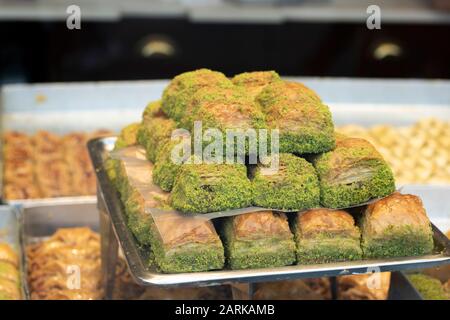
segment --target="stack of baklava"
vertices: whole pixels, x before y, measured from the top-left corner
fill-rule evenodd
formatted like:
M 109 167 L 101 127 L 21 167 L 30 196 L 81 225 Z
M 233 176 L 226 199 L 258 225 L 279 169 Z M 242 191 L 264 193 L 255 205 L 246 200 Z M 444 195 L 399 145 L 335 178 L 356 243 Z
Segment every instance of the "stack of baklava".
M 4 198 L 9 200 L 24 199 L 46 198 L 64 196 L 93 195 L 96 191 L 95 177 L 86 147 L 87 141 L 91 138 L 108 134 L 108 131 L 99 131 L 91 134 L 79 133 L 71 133 L 64 136 L 60 136 L 46 131 L 40 131 L 32 136 L 17 132 L 7 132 L 4 137 L 4 191 Z
M 19 259 L 17 255 L 10 245 L 6 243 L 0 243 L 0 300 L 17 300 L 21 299 L 20 279 L 19 266 Z
M 300 83 L 284 81 L 274 72 L 257 72 L 240 74 L 230 80 L 221 73 L 203 69 L 176 76 L 165 90 L 161 101 L 151 102 L 144 111 L 141 123 L 130 125 L 121 131 L 112 158 L 105 163 L 109 175 L 121 196 L 130 229 L 142 246 L 151 248 L 153 261 L 162 272 L 183 272 L 219 269 L 225 266 L 235 269 L 274 267 L 295 264 L 321 263 L 392 256 L 422 255 L 433 249 L 432 229 L 419 198 L 395 193 L 395 183 L 391 169 L 373 146 L 367 140 L 335 134 L 330 111 L 315 92 Z M 262 210 L 227 217 L 216 221 L 185 218 L 197 214 L 216 213 L 258 205 Z M 237 134 L 250 129 L 266 129 L 269 135 L 258 134 L 255 143 L 247 142 L 240 145 L 238 139 L 226 141 L 230 133 Z M 215 161 L 204 161 L 201 154 L 189 154 L 190 146 L 210 148 L 213 137 Z M 258 163 L 248 163 L 257 151 L 277 139 L 275 133 L 279 136 L 279 150 L 258 157 Z M 199 124 L 210 136 L 195 140 Z M 385 198 L 366 207 L 360 206 L 380 198 Z M 182 214 L 163 214 L 174 209 Z M 153 209 L 159 209 L 159 215 L 150 214 Z M 229 146 L 234 148 L 230 162 Z

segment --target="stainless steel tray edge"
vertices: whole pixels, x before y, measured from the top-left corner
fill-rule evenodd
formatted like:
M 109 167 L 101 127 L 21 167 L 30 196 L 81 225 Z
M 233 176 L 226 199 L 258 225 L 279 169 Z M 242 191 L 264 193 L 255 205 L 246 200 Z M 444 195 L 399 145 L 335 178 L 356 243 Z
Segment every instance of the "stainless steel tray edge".
M 0 224 L 1 228 L 0 241 L 4 241 L 12 246 L 17 254 L 19 258 L 20 289 L 22 296 L 22 300 L 29 300 L 29 295 L 27 278 L 26 261 L 26 255 L 22 241 L 22 237 L 21 237 L 23 226 L 22 212 L 16 207 L 12 206 L 8 206 L 2 205 L 0 207 L 0 211 L 7 211 L 5 212 L 0 212 Z
M 19 237 L 21 257 L 21 265 L 23 277 L 23 281 L 22 286 L 24 295 L 26 300 L 31 300 L 30 289 L 29 291 L 28 280 L 28 268 L 26 252 L 26 247 L 24 233 L 24 216 L 22 211 L 17 208 L 14 209 L 18 212 L 19 226 Z
M 69 196 L 67 197 L 41 198 L 37 199 L 28 199 L 10 200 L 6 200 L 5 203 L 12 206 L 16 206 L 22 208 L 27 208 L 39 206 L 57 205 L 66 204 L 77 204 L 92 203 L 96 203 L 98 197 L 94 196 Z
M 336 276 L 350 274 L 358 274 L 375 272 L 396 271 L 436 266 L 450 263 L 450 241 L 433 224 L 434 239 L 443 249 L 442 253 L 411 258 L 412 257 L 371 260 L 366 260 L 318 265 L 299 265 L 274 268 L 243 270 L 224 270 L 203 272 L 168 274 L 159 273 L 154 270 L 148 270 L 142 259 L 133 236 L 126 226 L 121 204 L 116 191 L 110 183 L 103 166 L 108 151 L 113 148 L 115 137 L 92 139 L 88 144 L 88 148 L 94 167 L 97 176 L 99 192 L 99 206 L 101 201 L 111 219 L 114 232 L 123 251 L 132 275 L 139 284 L 146 285 L 177 286 L 188 285 L 214 285 L 232 282 L 252 282 L 284 280 L 302 278 L 311 278 L 327 276 Z

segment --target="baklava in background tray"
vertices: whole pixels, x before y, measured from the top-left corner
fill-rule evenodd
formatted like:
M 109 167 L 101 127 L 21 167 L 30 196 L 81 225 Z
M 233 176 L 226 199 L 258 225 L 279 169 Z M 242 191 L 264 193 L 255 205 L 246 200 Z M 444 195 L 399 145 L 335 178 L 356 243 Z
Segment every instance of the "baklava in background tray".
M 39 300 L 46 299 L 76 300 L 81 299 L 104 299 L 104 293 L 102 280 L 100 240 L 98 232 L 99 226 L 99 221 L 95 202 L 78 203 L 68 202 L 56 205 L 52 204 L 42 204 L 23 208 L 22 222 L 23 226 L 21 234 L 23 241 L 23 251 L 28 255 L 24 261 L 28 276 L 24 276 L 24 282 L 30 293 L 30 298 Z M 132 300 L 163 299 L 230 299 L 229 287 L 187 288 L 180 290 L 157 287 L 142 287 L 136 284 L 129 272 L 124 258 L 120 254 L 116 264 L 115 286 L 112 299 L 128 299 Z M 68 288 L 72 273 L 67 274 L 67 267 L 78 265 L 81 273 L 80 288 Z M 70 272 L 77 271 L 71 268 Z
M 27 299 L 26 280 L 26 272 L 24 268 L 24 256 L 20 242 L 20 232 L 19 213 L 14 207 L 4 206 L 0 206 L 0 300 L 14 300 Z
M 3 174 L 2 196 L 4 201 L 11 204 L 22 203 L 31 204 L 66 197 L 72 198 L 77 197 L 92 197 L 96 192 L 96 184 L 95 177 L 86 147 L 87 141 L 92 138 L 111 134 L 111 131 L 101 130 L 93 132 L 73 132 L 62 135 L 43 130 L 32 134 L 16 131 L 5 131 L 2 136 Z
M 250 298 L 254 300 L 266 300 L 270 299 L 283 300 L 423 300 L 418 291 L 413 287 L 405 274 L 401 272 L 384 272 L 372 274 L 339 276 L 335 278 L 328 278 L 324 277 L 318 278 L 268 282 L 259 283 L 255 285 Z
M 101 299 L 100 241 L 98 233 L 98 215 L 95 201 L 86 201 L 82 203 L 69 202 L 56 204 L 50 203 L 24 207 L 21 214 L 22 224 L 21 235 L 26 279 L 25 283 L 31 299 Z M 74 275 L 75 269 L 66 269 L 75 264 L 81 274 L 80 291 L 75 288 L 66 288 L 69 283 L 70 275 Z M 87 285 L 83 278 L 89 282 Z M 72 284 L 77 285 L 76 281 Z
M 145 90 L 138 84 L 133 85 L 104 83 L 72 83 L 70 84 L 40 84 L 30 85 L 24 84 L 8 85 L 1 87 L 1 135 L 2 147 L 1 153 L 2 175 L 1 198 L 5 203 L 34 205 L 42 202 L 76 200 L 82 202 L 90 198 L 95 200 L 96 186 L 95 177 L 86 148 L 87 141 L 93 137 L 108 135 L 116 131 L 128 121 L 135 119 L 140 113 L 134 106 L 142 105 L 143 101 L 148 99 L 148 85 Z M 122 98 L 117 99 L 117 86 L 122 88 Z M 133 96 L 125 99 L 125 93 Z

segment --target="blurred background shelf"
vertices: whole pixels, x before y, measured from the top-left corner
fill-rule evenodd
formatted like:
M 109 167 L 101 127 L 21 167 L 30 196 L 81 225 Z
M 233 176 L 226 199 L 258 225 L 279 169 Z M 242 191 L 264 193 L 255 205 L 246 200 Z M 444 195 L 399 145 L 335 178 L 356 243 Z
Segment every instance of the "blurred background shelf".
M 68 30 L 65 23 L 67 6 L 73 1 L 3 0 L 0 4 L 0 35 L 3 41 L 0 50 L 0 83 L 151 79 L 170 78 L 184 71 L 202 67 L 220 70 L 229 75 L 245 71 L 273 69 L 284 75 L 297 76 L 436 78 L 450 78 L 450 42 L 446 41 L 450 31 L 450 11 L 438 10 L 432 6 L 432 1 L 375 1 L 381 8 L 382 29 L 369 31 L 366 26 L 368 1 L 284 1 L 280 4 L 244 4 L 239 1 L 183 1 L 179 0 L 157 1 L 77 1 L 82 13 L 82 30 Z
M 79 0 L 75 2 L 68 0 L 1 0 L 0 5 L 0 20 L 65 20 L 67 15 L 65 9 L 70 5 L 75 4 L 81 7 L 86 20 L 90 21 L 101 20 L 117 20 L 130 17 L 177 17 L 199 22 L 223 22 L 234 23 L 238 22 L 257 23 L 282 23 L 288 21 L 354 22 L 365 22 L 367 17 L 366 10 L 368 6 L 375 4 L 383 8 L 383 21 L 390 23 L 402 23 L 409 22 L 437 24 L 442 23 L 450 23 L 450 13 L 438 11 L 440 2 L 445 5 L 445 1 L 403 0 L 398 1 L 340 0 L 181 0 L 131 0 L 126 2 L 115 0 L 108 0 L 106 5 L 105 0 Z

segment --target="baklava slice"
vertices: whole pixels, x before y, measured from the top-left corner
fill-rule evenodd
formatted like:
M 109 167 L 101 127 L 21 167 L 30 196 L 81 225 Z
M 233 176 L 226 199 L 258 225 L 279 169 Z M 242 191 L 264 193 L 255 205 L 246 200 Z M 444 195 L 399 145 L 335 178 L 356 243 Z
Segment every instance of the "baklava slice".
M 243 87 L 248 95 L 254 100 L 258 94 L 268 85 L 275 82 L 281 81 L 280 75 L 274 71 L 256 71 L 254 72 L 246 72 L 236 75 L 232 79 L 232 81 L 236 86 Z
M 88 151 L 86 147 L 89 135 L 81 132 L 76 132 L 65 135 L 63 138 L 64 152 L 64 160 L 69 168 L 69 172 L 71 184 L 70 185 L 71 188 L 70 195 L 84 195 L 95 194 L 95 188 L 91 188 L 91 180 L 90 176 L 93 175 L 93 170 Z
M 189 135 L 181 136 L 168 142 L 162 147 L 156 159 L 153 172 L 153 182 L 165 191 L 171 191 L 173 187 L 174 183 L 182 164 L 189 159 L 190 155 L 186 150 L 190 150 L 190 145 L 191 141 Z
M 420 198 L 416 196 L 407 194 L 395 193 L 374 203 L 368 205 L 364 212 L 360 222 L 362 233 L 362 246 L 365 258 L 375 258 L 392 257 L 426 255 L 432 252 L 434 245 L 432 228 Z
M 180 122 L 180 126 L 191 131 L 191 135 L 195 135 L 200 126 L 205 133 L 202 138 L 203 146 L 205 149 L 212 145 L 211 140 L 223 147 L 223 155 L 224 157 L 227 153 L 234 156 L 236 154 L 242 157 L 247 154 L 257 154 L 258 150 L 260 135 L 259 129 L 265 129 L 266 127 L 264 116 L 259 107 L 246 93 L 244 89 L 239 87 L 229 88 L 206 87 L 197 91 L 192 97 L 187 107 L 187 112 Z
M 247 176 L 247 169 L 245 165 L 237 164 L 209 164 L 205 163 L 197 164 L 195 162 L 183 164 L 175 180 L 171 195 L 171 205 L 176 209 L 185 213 L 205 213 L 246 207 L 252 204 L 252 186 L 250 181 Z
M 124 148 L 132 146 L 137 144 L 137 133 L 140 127 L 140 123 L 132 123 L 123 128 L 119 134 L 115 143 L 114 147 L 113 152 L 117 152 L 124 149 Z M 114 185 L 116 183 L 117 171 L 120 165 L 120 160 L 113 157 L 106 160 L 104 166 L 105 164 L 105 169 L 109 178 Z M 131 157 L 135 156 L 135 151 L 131 150 L 130 155 Z M 122 156 L 127 156 L 127 152 L 122 152 Z
M 378 151 L 367 140 L 356 138 L 350 138 L 343 136 L 337 136 L 336 149 L 314 157 L 313 162 L 319 177 L 321 190 L 321 203 L 324 207 L 331 208 L 343 208 L 360 204 L 372 199 L 386 196 L 395 191 L 395 183 L 392 171 L 389 166 Z
M 52 197 L 67 196 L 71 194 L 71 177 L 69 165 L 65 162 L 63 139 L 62 137 L 46 131 L 39 131 L 34 137 L 35 152 L 34 157 L 34 174 L 41 193 L 42 197 L 47 198 Z
M 297 264 L 315 264 L 362 259 L 362 251 L 360 245 L 360 232 L 352 216 L 348 212 L 341 210 L 316 209 L 298 213 L 293 223 L 294 231 L 297 247 Z
M 188 219 L 176 213 L 162 213 L 155 218 L 148 210 L 171 210 L 168 201 L 169 194 L 154 186 L 145 186 L 145 181 L 151 180 L 152 166 L 148 161 L 148 165 L 134 167 L 132 171 L 127 171 L 127 177 L 118 177 L 119 180 L 129 179 L 122 189 L 127 191 L 121 196 L 125 209 L 128 226 L 141 245 L 149 246 L 151 251 L 151 259 L 161 271 L 166 273 L 204 271 L 223 268 L 224 262 L 224 252 L 222 244 L 211 221 L 203 221 L 195 219 Z
M 291 154 L 278 154 L 278 163 L 271 163 L 275 160 L 274 156 L 268 158 L 270 162 L 267 165 L 259 164 L 252 170 L 252 182 L 254 191 L 253 204 L 259 206 L 273 209 L 288 210 L 296 210 L 298 211 L 318 207 L 320 198 L 320 191 L 318 178 L 314 168 L 311 164 L 304 159 Z
M 122 129 L 115 143 L 115 148 L 116 150 L 133 145 L 137 144 L 137 132 L 140 127 L 140 123 L 131 123 Z
M 284 266 L 293 264 L 295 261 L 295 243 L 285 214 L 268 211 L 247 213 L 226 218 L 224 222 L 223 231 L 224 242 L 228 266 L 232 269 L 240 269 L 263 268 Z
M 313 153 L 319 153 L 329 151 L 335 146 L 334 129 L 331 114 L 327 106 L 323 104 L 321 100 L 315 92 L 300 83 L 283 81 L 278 81 L 266 86 L 256 98 L 266 118 L 267 125 L 269 129 L 279 129 L 279 151 L 283 153 L 294 153 L 298 154 Z

